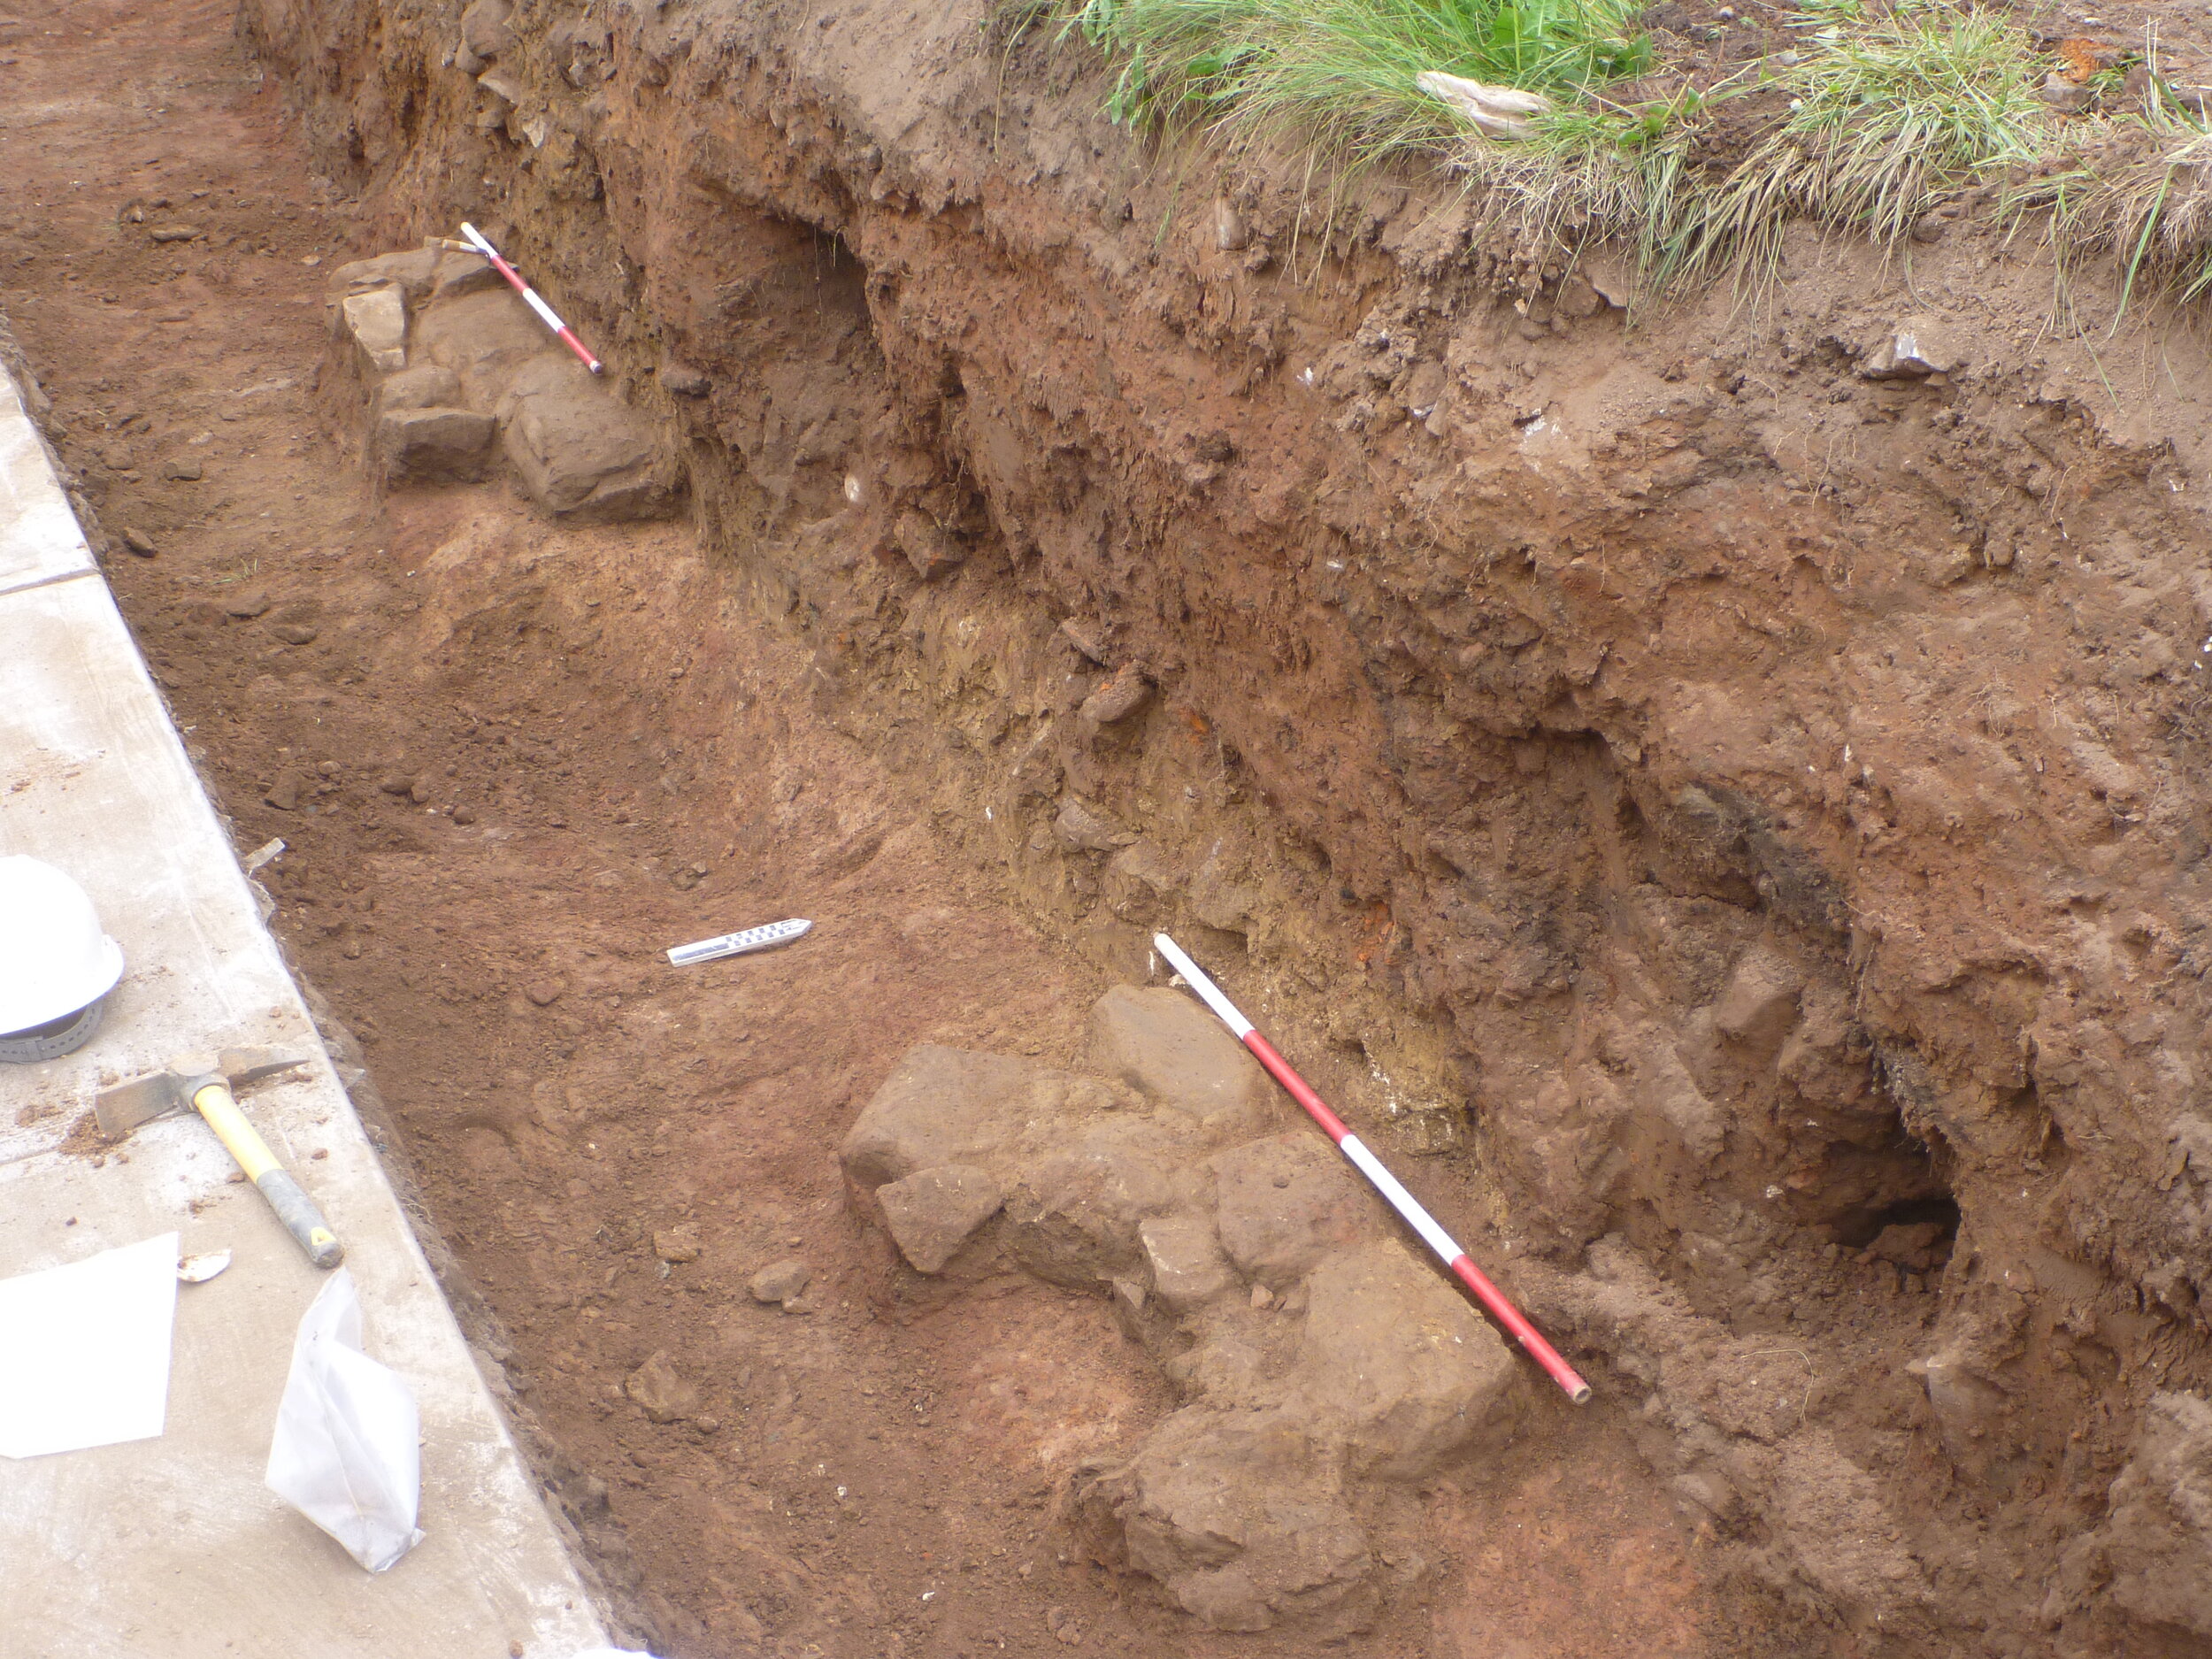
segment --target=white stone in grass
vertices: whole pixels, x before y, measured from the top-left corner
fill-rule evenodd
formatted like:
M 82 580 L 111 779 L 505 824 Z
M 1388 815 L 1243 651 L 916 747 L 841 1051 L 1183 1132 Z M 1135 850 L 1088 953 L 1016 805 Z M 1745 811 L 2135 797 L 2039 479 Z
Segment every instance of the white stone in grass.
M 1428 71 L 1416 76 L 1415 86 L 1450 105 L 1486 137 L 1501 140 L 1518 140 L 1529 136 L 1532 131 L 1526 117 L 1550 110 L 1551 103 L 1543 95 L 1514 88 L 1492 86 L 1437 71 Z

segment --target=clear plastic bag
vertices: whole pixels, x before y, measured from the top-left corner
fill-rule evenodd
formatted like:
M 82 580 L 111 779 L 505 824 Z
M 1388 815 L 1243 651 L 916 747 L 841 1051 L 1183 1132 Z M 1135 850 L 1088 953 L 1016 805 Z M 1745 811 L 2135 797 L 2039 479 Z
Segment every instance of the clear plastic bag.
M 265 1477 L 267 1486 L 336 1540 L 362 1566 L 373 1573 L 388 1570 L 425 1536 L 416 1525 L 419 1497 L 419 1429 L 417 1405 L 405 1382 L 362 1351 L 362 1316 L 358 1294 L 347 1269 L 334 1271 L 301 1320 Z

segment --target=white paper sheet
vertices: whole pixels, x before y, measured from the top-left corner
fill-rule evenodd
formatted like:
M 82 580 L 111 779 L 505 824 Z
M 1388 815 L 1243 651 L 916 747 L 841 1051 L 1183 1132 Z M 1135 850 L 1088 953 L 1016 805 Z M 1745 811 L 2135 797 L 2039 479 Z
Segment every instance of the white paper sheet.
M 0 1280 L 0 1455 L 22 1458 L 154 1437 L 164 1430 L 176 1297 L 179 1235 L 173 1232 L 66 1265 Z

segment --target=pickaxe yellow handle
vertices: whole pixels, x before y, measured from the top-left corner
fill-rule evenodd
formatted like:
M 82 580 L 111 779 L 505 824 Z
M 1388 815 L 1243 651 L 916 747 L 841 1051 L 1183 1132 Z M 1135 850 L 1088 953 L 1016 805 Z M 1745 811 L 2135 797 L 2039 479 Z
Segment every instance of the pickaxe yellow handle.
M 193 1089 L 190 1101 L 248 1177 L 257 1187 L 314 1265 L 326 1270 L 337 1266 L 343 1257 L 343 1248 L 311 1197 L 284 1168 L 238 1106 L 228 1087 L 220 1080 L 204 1082 Z

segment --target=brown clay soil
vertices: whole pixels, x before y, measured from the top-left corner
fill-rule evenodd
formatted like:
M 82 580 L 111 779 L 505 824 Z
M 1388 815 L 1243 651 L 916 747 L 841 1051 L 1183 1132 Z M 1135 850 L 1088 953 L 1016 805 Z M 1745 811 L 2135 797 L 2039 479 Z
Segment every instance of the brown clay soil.
M 1372 180 L 1324 214 L 1264 169 L 1204 190 L 1099 122 L 1096 73 L 940 6 L 520 7 L 483 83 L 457 60 L 457 6 L 341 3 L 142 9 L 102 0 L 0 19 L 0 294 L 124 605 L 244 851 L 278 836 L 275 925 L 366 1064 L 356 1094 L 449 1255 L 449 1287 L 625 1624 L 671 1655 L 1310 1653 L 1347 1645 L 1320 1628 L 1215 1633 L 1082 1547 L 1060 1507 L 1077 1465 L 1134 1443 L 1176 1401 L 1104 1302 L 1011 1272 L 950 1286 L 907 1271 L 845 1188 L 834 1149 L 902 1051 L 925 1041 L 1072 1062 L 1100 991 L 1148 972 L 1143 930 L 1167 922 L 1218 962 L 1285 1047 L 1591 1371 L 1600 1396 L 1580 1413 L 1545 1394 L 1502 1456 L 1427 1478 L 1361 1650 L 1408 1656 L 2201 1651 L 2212 1636 L 2205 1318 L 2212 1128 L 2200 1102 L 2203 728 L 2205 357 L 2190 330 L 2049 322 L 2049 279 L 1968 211 L 1901 270 L 1793 244 L 1766 311 L 1714 297 L 1635 328 L 1587 281 L 1482 240 L 1464 207 Z M 686 518 L 595 528 L 549 522 L 506 483 L 380 491 L 363 463 L 359 387 L 331 339 L 325 277 L 468 215 L 513 242 L 689 469 Z M 817 923 L 796 948 L 678 972 L 665 945 L 789 914 Z M 702 1394 L 685 1421 L 654 1423 L 624 1387 L 657 1354 Z M 1116 668 L 1158 687 L 1141 716 L 1100 726 L 1078 710 Z M 790 1256 L 815 1272 L 798 1312 L 753 1302 L 749 1277 Z M 1878 366 L 1905 315 L 1950 366 L 1918 380 Z
M 365 250 L 349 203 L 314 173 L 274 90 L 232 42 L 227 9 L 204 3 L 150 17 L 127 4 L 72 8 L 6 29 L 4 155 L 13 203 L 0 275 L 21 347 L 55 399 L 52 432 L 110 535 L 109 575 L 243 850 L 280 836 L 288 850 L 263 872 L 285 943 L 358 1037 L 497 1383 L 518 1397 L 548 1479 L 629 1624 L 675 1655 L 976 1654 L 1105 1653 L 1236 1651 L 1086 1565 L 1053 1523 L 1058 1478 L 1160 1417 L 1166 1387 L 1095 1300 L 1010 1275 L 955 1299 L 929 1295 L 850 1212 L 832 1151 L 857 1107 L 903 1049 L 920 1041 L 1066 1059 L 1103 975 L 1010 918 L 988 873 L 950 854 L 911 802 L 809 707 L 809 654 L 729 604 L 687 526 L 559 531 L 495 487 L 378 500 L 319 423 L 312 391 L 326 352 L 321 268 Z M 1366 1643 L 1386 1654 L 1678 1654 L 1729 1649 L 1686 1526 L 1629 1455 L 1616 1402 L 1471 1481 L 1442 1478 L 1425 1494 L 1436 1548 L 1405 1566 L 1403 1607 Z M 783 953 L 678 972 L 657 957 L 665 945 L 790 913 L 814 919 L 815 935 Z M 714 1408 L 687 1425 L 656 1427 L 622 1397 L 623 1381 L 655 1351 L 674 1355 Z M 761 1264 L 795 1255 L 816 1268 L 804 1314 L 753 1303 L 743 1287 Z M 131 204 L 201 233 L 176 248 L 116 231 Z M 687 1225 L 704 1244 L 696 1262 L 664 1265 L 652 1235 Z

